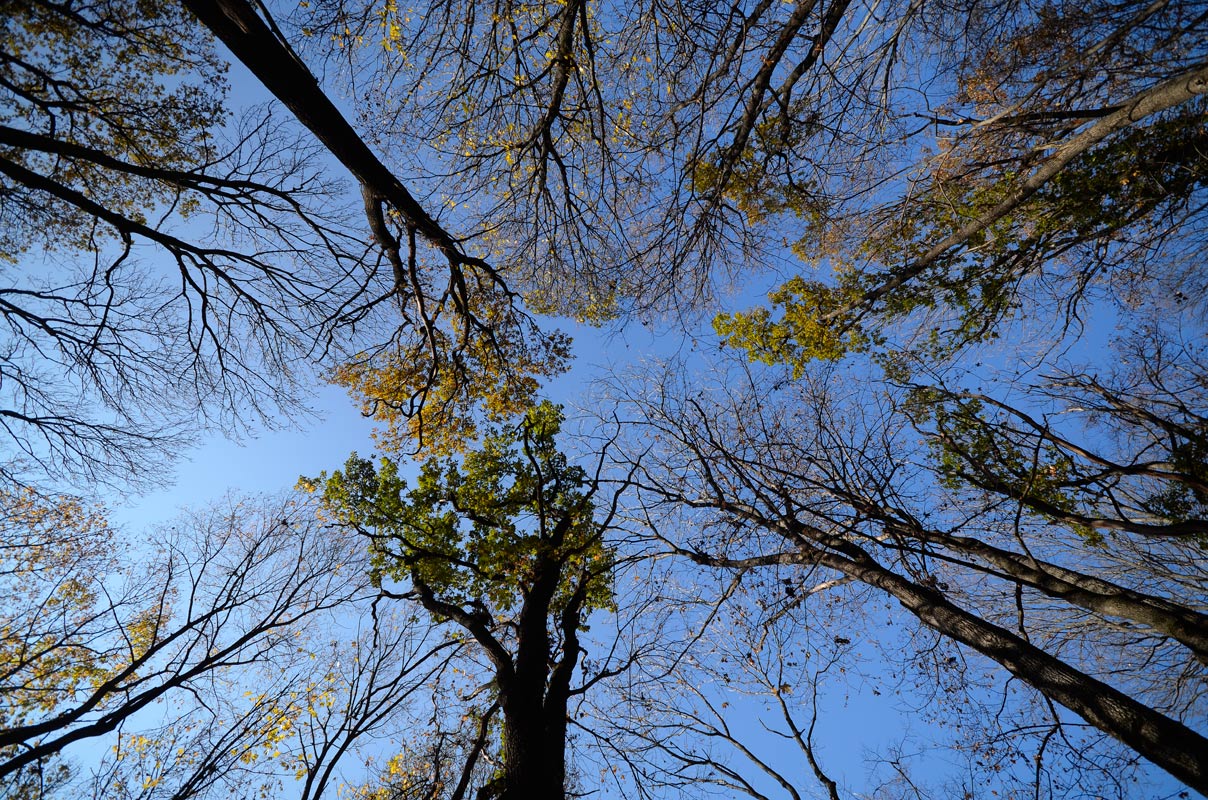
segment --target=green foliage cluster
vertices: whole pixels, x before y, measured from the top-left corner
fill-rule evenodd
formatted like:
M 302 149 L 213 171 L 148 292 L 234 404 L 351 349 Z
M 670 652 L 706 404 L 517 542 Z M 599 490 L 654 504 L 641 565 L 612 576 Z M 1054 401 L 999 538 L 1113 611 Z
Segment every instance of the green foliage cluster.
M 925 314 L 933 327 L 914 338 L 913 350 L 930 361 L 948 359 L 967 346 L 999 338 L 1003 323 L 1025 308 L 1026 281 L 1048 271 L 1068 282 L 1070 299 L 1075 303 L 1088 285 L 1103 278 L 1143 278 L 1147 268 L 1143 255 L 1122 262 L 1113 255 L 1122 247 L 1165 239 L 1171 221 L 1191 211 L 1208 178 L 1208 128 L 1204 102 L 1195 101 L 1148 124 L 1130 128 L 1080 155 L 1025 201 L 932 259 L 914 276 L 912 264 L 926 255 L 933 244 L 957 233 L 1015 196 L 1032 171 L 1028 158 L 1015 165 L 1012 152 L 955 151 L 934 157 L 929 177 L 919 194 L 868 229 L 858 243 L 830 252 L 810 255 L 799 242 L 798 254 L 815 263 L 828 256 L 837 266 L 833 285 L 796 276 L 768 296 L 772 306 L 785 309 L 777 319 L 766 308 L 717 317 L 714 325 L 729 345 L 748 350 L 753 360 L 790 365 L 797 373 L 809 360 L 833 361 L 885 342 L 890 328 Z
M 1187 431 L 1188 436 L 1174 443 L 1170 451 L 1169 463 L 1172 469 L 1183 476 L 1184 480 L 1169 482 L 1147 499 L 1145 505 L 1152 513 L 1177 522 L 1208 518 L 1208 490 L 1202 488 L 1208 486 L 1208 436 L 1202 431 Z M 1208 535 L 1201 535 L 1202 544 L 1208 545 Z
M 916 425 L 929 427 L 928 445 L 941 483 L 950 489 L 959 490 L 972 486 L 1008 496 L 1034 508 L 1050 511 L 1049 515 L 1079 513 L 1077 487 L 1079 483 L 1074 460 L 1051 443 L 1035 436 L 1030 439 L 1014 431 L 1001 420 L 993 418 L 983 401 L 975 397 L 959 397 L 930 387 L 914 388 L 907 404 Z M 1099 541 L 1097 534 L 1088 527 L 1079 525 L 1076 532 L 1092 543 Z
M 1038 233 L 1057 236 L 1060 240 L 1083 241 L 1093 238 L 1115 236 L 1129 225 L 1161 212 L 1164 206 L 1185 207 L 1208 182 L 1208 103 L 1199 100 L 1151 124 L 1131 129 L 1088 153 L 1068 169 L 1061 172 L 1039 193 L 1036 202 L 1029 207 Z
M 800 377 L 808 363 L 813 360 L 836 361 L 851 353 L 863 352 L 880 340 L 880 336 L 864 329 L 857 314 L 848 310 L 861 294 L 858 288 L 832 287 L 797 276 L 768 295 L 773 308 L 784 309 L 776 319 L 766 307 L 732 314 L 719 314 L 714 319 L 714 328 L 727 346 L 746 351 L 750 360 L 772 365 L 783 364 L 791 367 L 795 377 Z
M 558 450 L 555 441 L 563 420 L 561 408 L 546 401 L 532 408 L 516 427 L 491 427 L 478 446 L 458 458 L 431 458 L 423 463 L 413 489 L 399 473 L 398 463 L 384 457 L 377 465 L 353 453 L 342 470 L 304 482 L 308 487 L 321 488 L 325 506 L 337 520 L 370 533 L 374 581 L 414 582 L 430 588 L 443 601 L 464 606 L 484 601 L 503 613 L 516 611 L 541 571 L 556 563 L 563 577 L 552 607 L 555 611 L 566 601 L 579 575 L 591 575 L 585 609 L 604 608 L 611 604 L 611 553 L 603 543 L 588 492 L 586 474 Z

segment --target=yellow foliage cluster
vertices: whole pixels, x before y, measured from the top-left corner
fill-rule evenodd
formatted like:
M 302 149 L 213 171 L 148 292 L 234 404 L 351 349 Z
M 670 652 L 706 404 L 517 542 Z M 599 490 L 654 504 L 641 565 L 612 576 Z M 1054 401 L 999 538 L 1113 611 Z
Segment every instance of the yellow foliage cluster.
M 703 196 L 718 194 L 735 204 L 746 217 L 749 225 L 756 226 L 777 215 L 789 213 L 804 221 L 815 222 L 825 207 L 812 183 L 781 168 L 775 171 L 769 168 L 771 164 L 786 164 L 788 155 L 801 145 L 803 137 L 798 133 L 786 134 L 782 119 L 772 118 L 758 124 L 753 131 L 751 141 L 737 153 L 724 149 L 713 158 L 702 157 L 694 163 L 692 173 L 692 189 Z
M 0 665 L 18 687 L 4 693 L 0 707 L 0 722 L 13 725 L 33 714 L 49 712 L 80 690 L 99 685 L 126 662 L 129 655 L 98 647 L 88 634 L 96 627 L 95 612 L 99 597 L 98 577 L 106 571 L 112 535 L 102 508 L 90 508 L 71 496 L 47 497 L 29 489 L 0 490 L 0 536 L 7 545 L 0 556 L 0 596 L 7 598 L 0 612 Z M 152 623 L 138 618 L 128 644 L 133 651 L 146 646 L 146 631 Z M 63 637 L 63 631 L 74 631 L 75 635 Z
M 719 314 L 714 320 L 714 326 L 726 345 L 747 351 L 750 360 L 771 364 L 791 365 L 795 377 L 800 377 L 807 363 L 813 360 L 836 361 L 849 353 L 865 351 L 873 340 L 859 325 L 855 313 L 846 311 L 859 299 L 859 288 L 852 286 L 831 287 L 797 276 L 770 294 L 769 299 L 774 306 L 783 309 L 777 320 L 767 308 L 757 308 L 745 313 Z
M 368 355 L 338 367 L 332 374 L 332 381 L 347 388 L 360 403 L 362 412 L 383 425 L 374 434 L 383 452 L 446 455 L 463 452 L 477 438 L 481 422 L 500 422 L 522 414 L 533 405 L 542 380 L 564 372 L 569 358 L 569 339 L 561 334 L 533 334 L 517 326 L 502 325 L 489 332 L 477 331 L 464 335 L 433 331 L 433 343 Z M 502 316 L 492 311 L 485 321 L 489 323 Z
M 98 151 L 132 165 L 189 170 L 214 157 L 211 132 L 225 123 L 225 69 L 206 37 L 181 4 L 157 0 L 118 0 L 90 6 L 80 14 L 62 12 L 41 3 L 9 3 L 5 7 L 4 123 Z M 169 207 L 186 216 L 198 206 L 196 198 L 185 187 L 143 177 L 129 170 L 107 169 L 94 160 L 49 155 L 32 149 L 7 148 L 4 157 L 90 199 L 140 225 L 150 222 L 149 210 Z M 100 242 L 119 235 L 76 206 L 44 196 L 35 203 L 22 203 L 0 229 L 0 261 L 15 261 L 34 247 L 54 252 L 93 251 Z

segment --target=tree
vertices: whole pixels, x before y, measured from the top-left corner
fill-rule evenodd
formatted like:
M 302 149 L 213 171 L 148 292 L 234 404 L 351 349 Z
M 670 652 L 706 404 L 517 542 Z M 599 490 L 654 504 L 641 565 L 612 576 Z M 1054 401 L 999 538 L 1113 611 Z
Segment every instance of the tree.
M 250 792 L 277 785 L 286 774 L 299 783 L 301 797 L 318 797 L 331 779 L 339 757 L 364 737 L 393 722 L 391 712 L 407 702 L 444 663 L 454 645 L 425 637 L 424 629 L 368 614 L 373 597 L 349 538 L 319 527 L 309 509 L 296 503 L 235 503 L 184 518 L 175 528 L 161 530 L 158 548 L 123 548 L 102 512 L 71 498 L 46 498 L 27 490 L 4 494 L 2 579 L 6 599 L 0 645 L 0 783 L 6 796 L 57 797 L 87 789 L 93 797 L 196 797 L 219 791 Z M 319 626 L 364 612 L 363 635 L 351 642 L 327 641 Z M 104 742 L 108 755 L 78 763 L 79 743 Z
M 392 339 L 356 356 L 337 373 L 336 379 L 366 397 L 365 409 L 392 427 L 405 420 L 408 437 L 416 452 L 448 452 L 473 423 L 475 412 L 485 408 L 487 420 L 497 422 L 532 403 L 541 378 L 560 373 L 566 365 L 568 341 L 562 334 L 543 332 L 518 303 L 507 273 L 468 249 L 463 241 L 441 225 L 382 161 L 339 112 L 265 10 L 241 0 L 190 0 L 185 6 L 231 50 L 351 174 L 360 186 L 368 227 L 381 260 L 388 264 L 401 323 Z M 417 245 L 417 236 L 430 245 L 438 262 L 429 265 Z
M 589 613 L 610 606 L 612 557 L 605 539 L 612 513 L 597 521 L 595 499 L 600 484 L 558 451 L 555 439 L 563 423 L 560 409 L 547 402 L 532 408 L 515 427 L 492 430 L 459 460 L 431 458 L 422 465 L 416 488 L 409 489 L 394 462 L 384 458 L 378 467 L 354 455 L 342 470 L 309 483 L 323 488 L 324 504 L 339 522 L 352 525 L 369 538 L 374 580 L 386 597 L 418 603 L 436 622 L 447 621 L 464 631 L 488 664 L 490 704 L 474 717 L 474 739 L 461 745 L 462 768 L 456 782 L 442 775 L 439 758 L 432 759 L 434 773 L 427 781 L 433 797 L 465 798 L 498 713 L 500 763 L 491 779 L 478 788 L 478 798 L 565 798 L 569 701 L 612 673 L 607 666 L 576 686 L 573 679 L 584 651 L 579 639 Z
M 917 160 L 917 174 L 900 192 L 866 212 L 849 213 L 815 237 L 809 232 L 794 247 L 808 261 L 829 260 L 838 275 L 834 281 L 794 278 L 770 298 L 782 310 L 775 321 L 766 309 L 718 318 L 718 332 L 759 360 L 797 364 L 877 348 L 896 336 L 930 359 L 997 336 L 1023 306 L 1060 304 L 1068 321 L 1077 321 L 1082 306 L 1099 293 L 1124 303 L 1138 286 L 1159 281 L 1180 292 L 1199 288 L 1185 268 L 1202 250 L 1204 95 L 1208 88 L 1198 3 L 1169 3 L 1157 7 L 1127 3 L 1086 8 L 1005 9 L 998 15 L 969 15 L 963 34 L 973 46 L 957 50 L 951 94 L 914 113 L 934 126 L 934 154 Z
M 972 650 L 1193 787 L 1202 788 L 1207 739 L 1190 726 L 1201 716 L 1202 653 L 1198 638 L 1207 627 L 1194 561 L 1198 545 L 1176 539 L 1088 543 L 1083 524 L 1050 514 L 1034 514 L 1012 496 L 981 495 L 944 482 L 942 469 L 927 465 L 928 451 L 918 452 L 900 409 L 916 399 L 857 388 L 849 372 L 845 391 L 826 373 L 811 373 L 777 392 L 757 378 L 743 391 L 734 372 L 712 398 L 651 386 L 651 396 L 630 395 L 646 420 L 640 442 L 659 441 L 652 451 L 644 446 L 642 485 L 654 500 L 699 510 L 690 539 L 676 538 L 676 551 L 700 564 L 732 571 L 797 564 L 817 581 L 835 578 L 862 583 L 896 600 L 918 622 Z M 1050 472 L 1042 458 L 1035 493 Z M 941 432 L 932 439 L 944 448 L 949 442 Z
M 290 369 L 305 357 L 331 357 L 334 375 L 384 424 L 384 451 L 434 455 L 413 491 L 402 482 L 399 463 L 354 461 L 325 484 L 328 513 L 368 534 L 383 597 L 413 601 L 461 633 L 494 684 L 489 705 L 470 686 L 442 690 L 473 705 L 461 724 L 442 718 L 424 746 L 389 764 L 420 783 L 386 782 L 386 794 L 464 796 L 473 782 L 503 796 L 565 794 L 564 766 L 533 788 L 532 753 L 565 766 L 568 701 L 582 658 L 582 617 L 607 603 L 611 554 L 593 506 L 603 472 L 588 479 L 553 448 L 556 414 L 535 404 L 542 380 L 566 368 L 568 340 L 542 329 L 529 312 L 565 313 L 595 324 L 706 306 L 720 270 L 746 279 L 757 264 L 782 262 L 786 250 L 837 275 L 802 274 L 781 285 L 768 308 L 716 318 L 725 343 L 770 369 L 730 373 L 716 402 L 667 386 L 629 391 L 640 418 L 632 461 L 654 506 L 679 509 L 704 535 L 659 531 L 675 553 L 713 571 L 784 570 L 799 596 L 809 569 L 853 601 L 881 591 L 931 631 L 933 685 L 963 693 L 962 657 L 976 662 L 1033 686 L 1016 750 L 1041 763 L 1053 748 L 1106 776 L 1136 751 L 1202 790 L 1204 617 L 1201 554 L 1205 507 L 1202 323 L 1205 19 L 1198 2 L 1049 5 L 922 2 L 608 5 L 583 1 L 404 8 L 394 2 L 307 4 L 276 21 L 273 8 L 240 0 L 188 0 L 184 8 L 111 2 L 85 7 L 36 0 L 5 19 L 0 203 L 16 223 L 0 234 L 9 261 L 83 253 L 84 267 L 40 286 L 7 290 L 1 419 L 20 452 L 53 473 L 80 467 L 106 478 L 111 450 L 130 472 L 182 433 L 180 410 L 226 415 L 288 395 Z M 261 126 L 221 147 L 221 65 L 193 17 L 231 50 L 358 185 L 361 222 L 320 213 L 319 173 Z M 407 693 L 351 681 L 346 711 L 310 724 L 347 743 Z M 1120 370 L 1078 360 L 1089 318 L 1107 309 L 1121 322 L 1111 341 L 1131 357 Z M 313 59 L 345 61 L 359 119 L 354 129 L 296 50 Z M 241 716 L 250 735 L 275 746 L 296 705 L 279 692 Z M 986 344 L 1025 329 L 1040 369 L 983 368 Z M 306 792 L 320 792 L 343 746 L 299 748 Z M 130 266 L 146 250 L 166 254 L 171 277 L 158 284 Z M 704 736 L 742 744 L 697 708 L 673 708 Z M 195 238 L 176 226 L 186 211 L 237 233 Z M 30 765 L 58 753 L 51 731 L 21 757 Z M 1078 753 L 1096 730 L 1126 746 Z M 110 654 L 115 663 L 141 659 L 134 635 Z M 849 387 L 827 386 L 829 362 L 846 362 Z M 700 774 L 741 784 L 721 761 L 707 761 Z M 151 764 L 157 747 L 135 739 L 125 751 Z M 96 633 L 119 640 L 136 615 Z M 162 417 L 153 404 L 163 396 L 184 401 Z
M 116 0 L 82 7 L 70 3 L 20 2 L 5 13 L 0 79 L 5 88 L 0 115 L 0 211 L 5 221 L 0 248 L 5 276 L 0 312 L 3 385 L 0 408 L 9 480 L 68 479 L 84 483 L 155 479 L 154 457 L 183 445 L 206 421 L 227 428 L 255 419 L 269 422 L 297 405 L 298 380 L 306 362 L 329 351 L 354 320 L 366 324 L 364 307 L 385 285 L 362 268 L 365 247 L 333 201 L 336 189 L 318 166 L 316 149 L 291 135 L 279 117 L 261 113 L 234 122 L 226 108 L 226 66 L 188 12 L 171 3 L 132 3 Z

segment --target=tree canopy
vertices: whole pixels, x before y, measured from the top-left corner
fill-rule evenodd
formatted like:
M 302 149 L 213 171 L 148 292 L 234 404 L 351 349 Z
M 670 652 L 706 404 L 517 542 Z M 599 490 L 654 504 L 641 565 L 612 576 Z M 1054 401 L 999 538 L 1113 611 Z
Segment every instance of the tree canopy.
M 1194 0 L 1139 2 L 697 2 L 310 0 L 293 5 L 227 0 L 16 0 L 0 22 L 0 596 L 0 787 L 11 796 L 202 797 L 227 793 L 361 796 L 367 800 L 692 795 L 706 787 L 753 797 L 1173 795 L 1208 790 L 1208 585 L 1208 426 L 1204 272 L 1208 121 L 1208 5 Z M 377 454 L 300 483 L 316 496 L 247 501 L 203 513 L 127 548 L 92 493 L 160 480 L 164 463 L 204 431 L 291 425 L 318 377 L 340 384 L 378 425 Z M 926 726 L 922 751 L 948 754 L 919 769 L 901 747 L 876 754 L 867 781 L 825 747 L 843 700 L 872 686 Z M 653 353 L 583 383 L 566 326 L 607 347 L 639 326 L 655 332 Z M 232 110 L 233 64 L 271 98 L 262 108 Z
M 98 482 L 154 481 L 156 457 L 186 445 L 200 428 L 239 430 L 242 425 L 281 419 L 297 410 L 305 363 L 338 345 L 367 300 L 384 289 L 363 268 L 365 247 L 334 200 L 337 187 L 317 162 L 315 145 L 295 135 L 283 114 L 266 108 L 233 117 L 228 108 L 227 64 L 189 13 L 174 3 L 30 3 L 17 3 L 5 14 L 2 63 L 3 230 L 3 412 L 6 476 L 23 483 L 79 479 L 81 491 Z
M 584 650 L 579 640 L 590 612 L 612 606 L 612 555 L 605 538 L 610 522 L 595 519 L 594 497 L 601 486 L 558 451 L 555 439 L 563 423 L 561 410 L 547 401 L 532 408 L 514 429 L 491 431 L 458 462 L 434 457 L 422 464 L 416 488 L 409 491 L 395 463 L 384 459 L 379 467 L 353 455 L 342 470 L 306 484 L 323 488 L 324 506 L 339 520 L 369 537 L 373 580 L 390 597 L 415 602 L 439 620 L 449 620 L 471 637 L 491 665 L 490 707 L 481 715 L 479 738 L 450 797 L 459 800 L 468 789 L 492 713 L 500 712 L 502 733 L 495 774 L 477 790 L 477 798 L 557 798 L 565 795 L 568 708 L 571 699 L 607 675 L 607 668 L 574 687 L 572 679 Z

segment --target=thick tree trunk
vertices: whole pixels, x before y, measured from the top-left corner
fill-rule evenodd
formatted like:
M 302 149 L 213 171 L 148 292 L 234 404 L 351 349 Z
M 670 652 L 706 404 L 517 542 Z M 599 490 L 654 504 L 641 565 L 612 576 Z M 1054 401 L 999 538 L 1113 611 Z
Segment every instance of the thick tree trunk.
M 562 577 L 564 563 L 558 559 L 547 559 L 539 564 L 517 620 L 516 656 L 509 684 L 501 686 L 500 701 L 504 716 L 503 733 L 503 773 L 498 800 L 565 800 L 567 711 L 570 694 L 570 679 L 581 653 L 578 641 L 579 612 L 586 597 L 587 577 L 583 578 L 561 612 L 558 620 L 563 636 L 559 658 L 549 628 L 553 599 Z M 553 545 L 560 545 L 571 522 L 569 516 L 552 529 L 549 539 Z
M 985 655 L 1047 696 L 1120 741 L 1199 792 L 1208 794 L 1208 738 L 1071 666 L 1016 635 L 952 603 L 940 593 L 913 582 L 876 562 L 867 552 L 846 539 L 798 524 L 789 526 L 793 539 L 807 551 L 802 555 L 812 564 L 821 564 L 890 594 L 927 626 Z
M 1113 583 L 990 545 L 973 538 L 954 536 L 912 528 L 901 527 L 902 535 L 981 559 L 1019 583 L 1049 596 L 1106 616 L 1128 619 L 1147 626 L 1178 641 L 1192 651 L 1201 662 L 1208 663 L 1208 616 L 1159 597 L 1144 594 Z
M 447 255 L 453 261 L 486 267 L 485 263 L 464 253 L 458 241 L 429 214 L 373 152 L 325 94 L 309 70 L 286 44 L 278 38 L 247 0 L 183 0 L 183 4 L 253 73 L 270 92 L 294 114 L 352 174 L 365 187 L 388 202 L 427 240 Z
M 546 723 L 559 709 L 547 708 L 541 696 L 526 700 L 516 698 L 504 706 L 503 743 L 503 778 L 498 800 L 565 800 L 565 724 L 558 730 L 552 730 Z M 561 718 L 565 720 L 565 704 L 561 710 Z

